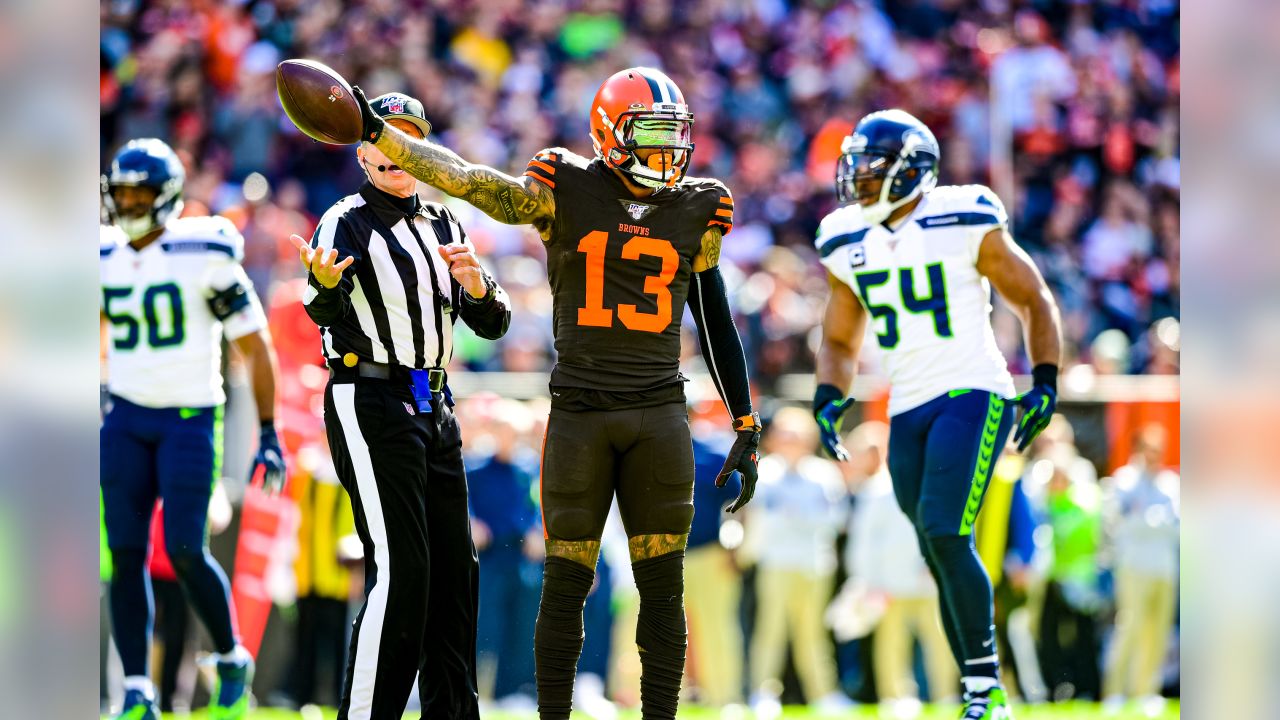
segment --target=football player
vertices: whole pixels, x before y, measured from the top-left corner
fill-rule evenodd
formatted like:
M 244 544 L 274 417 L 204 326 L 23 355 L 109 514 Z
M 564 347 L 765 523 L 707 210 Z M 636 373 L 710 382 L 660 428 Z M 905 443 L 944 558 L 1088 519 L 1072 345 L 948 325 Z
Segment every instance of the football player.
M 158 497 L 163 502 L 165 543 L 181 586 L 215 644 L 218 677 L 209 716 L 215 720 L 230 720 L 246 716 L 253 661 L 239 641 L 231 612 L 228 579 L 206 548 L 206 518 L 213 485 L 221 473 L 223 384 L 220 339 L 225 336 L 248 359 L 260 421 L 260 447 L 250 474 L 263 465 L 267 487 L 277 491 L 284 478 L 284 463 L 273 419 L 275 400 L 275 358 L 264 314 L 242 266 L 243 238 L 228 219 L 217 217 L 179 218 L 185 174 L 179 157 L 160 139 L 132 140 L 117 153 L 102 183 L 104 209 L 111 224 L 101 227 L 101 321 L 107 355 L 109 406 L 100 432 L 101 480 L 107 538 L 115 566 L 110 588 L 111 623 L 125 674 L 124 720 L 159 720 L 148 664 L 152 619 L 151 591 L 146 568 L 152 511 Z
M 940 588 L 943 625 L 964 682 L 965 720 L 1011 719 L 1005 690 L 999 685 L 991 583 L 975 551 L 972 533 L 993 465 L 1021 408 L 1014 439 L 1021 451 L 1048 424 L 1055 406 L 1062 331 L 1057 305 L 1034 264 L 1009 235 L 1007 213 L 993 191 L 979 185 L 935 187 L 940 151 L 934 135 L 923 123 L 902 110 L 886 110 L 865 116 L 844 141 L 835 179 L 838 197 L 844 205 L 822 219 L 815 244 L 828 273 L 831 293 L 824 317 L 813 407 L 827 453 L 841 460 L 848 459 L 839 437 L 840 418 L 854 401 L 847 397 L 868 323 L 880 348 L 891 384 L 889 466 L 897 501 L 914 524 L 925 557 Z M 992 284 L 1021 319 L 1033 367 L 1033 389 L 1017 398 L 1007 365 L 996 344 L 989 317 Z
M 575 670 L 583 642 L 582 608 L 592 584 L 606 515 L 615 496 L 630 540 L 630 553 L 641 602 L 636 638 L 642 664 L 642 712 L 646 718 L 674 718 L 685 659 L 686 633 L 683 609 L 683 559 L 693 511 L 694 463 L 679 360 L 681 319 L 687 301 L 698 327 L 707 365 L 733 420 L 736 439 L 718 479 L 722 485 L 735 470 L 745 479 L 733 511 L 748 503 L 754 490 L 761 422 L 752 408 L 745 360 L 718 267 L 722 238 L 732 227 L 733 199 L 721 181 L 686 177 L 694 146 L 691 137 L 694 118 L 676 84 L 659 70 L 637 67 L 620 71 L 603 82 L 590 108 L 590 135 L 596 154 L 591 160 L 559 148 L 540 151 L 520 178 L 468 162 L 445 148 L 419 140 L 386 125 L 357 89 L 364 116 L 363 136 L 407 172 L 450 195 L 465 199 L 501 223 L 534 225 L 544 242 L 554 303 L 554 332 L 558 361 L 551 375 L 552 408 L 544 442 L 541 490 L 546 556 L 543 592 L 534 636 L 539 709 L 542 718 L 569 718 Z

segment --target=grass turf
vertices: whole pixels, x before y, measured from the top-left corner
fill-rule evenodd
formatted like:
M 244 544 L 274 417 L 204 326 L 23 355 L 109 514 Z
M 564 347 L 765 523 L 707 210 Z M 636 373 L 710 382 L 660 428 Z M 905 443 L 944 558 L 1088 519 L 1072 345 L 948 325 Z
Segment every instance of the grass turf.
M 1063 704 L 1032 706 L 1018 705 L 1015 709 L 1017 720 L 1092 720 L 1103 716 L 1098 706 L 1090 703 L 1065 703 Z M 331 709 L 325 709 L 316 714 L 264 708 L 249 713 L 248 720 L 333 720 L 337 714 Z M 784 709 L 783 718 L 808 719 L 829 718 L 854 719 L 879 717 L 876 707 L 866 707 L 837 715 L 822 715 L 799 705 Z M 681 720 L 718 720 L 720 712 L 683 705 L 678 713 Z M 955 707 L 938 708 L 927 708 L 920 720 L 954 720 L 959 713 Z M 536 713 L 505 713 L 492 711 L 482 713 L 483 720 L 536 720 Z M 166 720 L 206 720 L 207 716 L 203 710 L 187 715 L 165 715 Z M 1108 717 L 1117 720 L 1137 720 L 1147 717 L 1136 710 L 1132 710 Z M 1166 720 L 1180 717 L 1179 704 L 1171 701 L 1160 718 Z M 619 720 L 637 720 L 640 716 L 639 711 L 624 711 L 619 714 Z M 587 716 L 575 713 L 574 720 L 587 720 Z M 406 720 L 416 720 L 417 714 L 405 714 Z

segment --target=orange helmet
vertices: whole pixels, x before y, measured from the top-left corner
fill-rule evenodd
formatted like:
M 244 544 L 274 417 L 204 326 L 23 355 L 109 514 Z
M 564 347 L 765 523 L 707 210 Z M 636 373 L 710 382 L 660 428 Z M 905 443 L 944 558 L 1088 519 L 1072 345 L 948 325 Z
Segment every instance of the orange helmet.
M 657 189 L 675 186 L 683 176 L 689 164 L 694 146 L 691 140 L 692 115 L 679 88 L 666 74 L 653 68 L 635 67 L 617 72 L 603 83 L 593 101 L 591 111 L 591 138 L 597 155 L 607 165 L 625 173 L 639 185 Z M 636 150 L 654 150 L 643 162 L 638 156 Z

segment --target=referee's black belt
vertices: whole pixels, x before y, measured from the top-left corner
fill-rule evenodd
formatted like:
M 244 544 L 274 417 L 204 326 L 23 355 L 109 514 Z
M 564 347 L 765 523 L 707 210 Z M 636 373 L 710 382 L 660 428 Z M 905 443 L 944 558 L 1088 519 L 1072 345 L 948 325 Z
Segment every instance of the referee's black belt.
M 348 367 L 343 360 L 329 358 L 330 372 L 335 379 L 349 380 L 357 378 L 413 383 L 413 373 L 426 373 L 430 391 L 434 393 L 442 392 L 447 382 L 447 371 L 442 368 L 433 368 L 417 371 L 404 366 L 381 363 L 358 358 L 354 366 Z

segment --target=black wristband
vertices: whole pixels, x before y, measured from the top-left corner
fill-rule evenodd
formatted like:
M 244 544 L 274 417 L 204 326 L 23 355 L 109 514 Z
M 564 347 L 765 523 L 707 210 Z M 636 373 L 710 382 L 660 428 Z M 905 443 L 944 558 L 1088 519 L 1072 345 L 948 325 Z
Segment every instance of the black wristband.
M 845 393 L 835 386 L 831 384 L 824 383 L 818 385 L 815 391 L 813 403 L 813 413 L 815 416 L 827 405 L 832 402 L 837 402 L 845 399 Z
M 1034 387 L 1043 385 L 1052 389 L 1056 395 L 1057 389 L 1057 380 L 1059 369 L 1056 365 L 1046 363 L 1037 365 L 1032 370 L 1032 378 Z
M 273 432 L 276 432 L 275 422 L 273 418 L 269 419 L 265 419 L 260 421 L 260 434 L 269 430 Z

